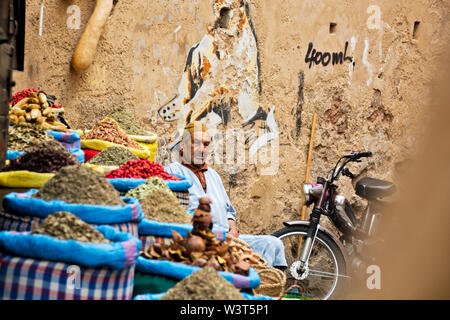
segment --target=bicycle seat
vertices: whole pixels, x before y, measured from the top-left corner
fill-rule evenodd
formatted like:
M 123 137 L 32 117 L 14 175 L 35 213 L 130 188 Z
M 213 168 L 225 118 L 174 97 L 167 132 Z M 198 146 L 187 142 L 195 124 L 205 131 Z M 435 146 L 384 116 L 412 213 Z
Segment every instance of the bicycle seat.
M 370 200 L 376 200 L 377 198 L 381 198 L 392 195 L 396 190 L 396 188 L 394 184 L 390 182 L 372 178 L 364 177 L 357 182 L 355 186 L 355 190 L 357 195 L 363 198 Z

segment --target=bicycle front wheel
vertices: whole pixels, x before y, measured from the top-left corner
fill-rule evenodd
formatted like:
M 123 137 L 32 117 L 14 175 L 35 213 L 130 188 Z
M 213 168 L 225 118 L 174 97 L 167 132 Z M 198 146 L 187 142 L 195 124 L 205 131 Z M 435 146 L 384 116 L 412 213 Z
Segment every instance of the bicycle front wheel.
M 286 227 L 276 231 L 272 235 L 278 237 L 284 244 L 286 259 L 289 267 L 285 270 L 286 278 L 286 288 L 290 288 L 294 285 L 299 286 L 302 292 L 288 293 L 287 297 L 291 297 L 322 300 L 343 298 L 342 297 L 349 278 L 346 274 L 347 270 L 345 260 L 340 248 L 332 238 L 324 232 L 319 230 L 316 237 L 308 263 L 308 271 L 305 278 L 302 280 L 297 279 L 298 275 L 292 273 L 291 267 L 293 263 L 297 263 L 301 249 L 300 245 L 305 243 L 308 226 L 301 225 Z

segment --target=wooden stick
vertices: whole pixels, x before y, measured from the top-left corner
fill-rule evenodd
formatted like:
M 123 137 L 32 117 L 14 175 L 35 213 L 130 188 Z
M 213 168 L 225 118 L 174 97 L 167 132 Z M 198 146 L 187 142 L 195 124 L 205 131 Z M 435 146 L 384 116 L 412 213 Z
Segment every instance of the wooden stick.
M 317 115 L 315 113 L 313 116 L 312 123 L 308 154 L 306 170 L 305 179 L 305 183 L 309 183 L 310 174 L 311 156 L 312 158 L 313 141 L 315 132 L 316 122 Z M 299 258 L 303 242 L 303 237 L 299 235 L 298 240 L 297 257 L 297 261 Z M 302 207 L 301 216 L 301 220 L 305 220 L 306 208 L 307 208 L 305 203 L 303 203 Z

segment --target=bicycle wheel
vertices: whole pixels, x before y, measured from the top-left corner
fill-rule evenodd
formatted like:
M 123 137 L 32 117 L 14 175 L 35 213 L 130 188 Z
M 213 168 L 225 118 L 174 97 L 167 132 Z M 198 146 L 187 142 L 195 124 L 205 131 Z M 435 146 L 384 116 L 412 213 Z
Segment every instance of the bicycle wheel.
M 276 231 L 272 235 L 277 237 L 283 242 L 285 249 L 285 253 L 288 266 L 285 271 L 286 277 L 286 288 L 296 285 L 300 286 L 303 290 L 303 295 L 297 294 L 297 298 L 303 297 L 310 299 L 317 299 L 322 300 L 342 298 L 344 290 L 347 285 L 348 280 L 346 266 L 343 254 L 338 246 L 333 239 L 324 232 L 319 230 L 316 237 L 308 263 L 309 272 L 306 278 L 302 280 L 298 280 L 292 275 L 291 268 L 292 264 L 298 261 L 299 251 L 299 243 L 305 243 L 308 226 L 302 225 L 296 225 L 298 226 L 286 227 Z M 302 238 L 301 242 L 298 238 Z

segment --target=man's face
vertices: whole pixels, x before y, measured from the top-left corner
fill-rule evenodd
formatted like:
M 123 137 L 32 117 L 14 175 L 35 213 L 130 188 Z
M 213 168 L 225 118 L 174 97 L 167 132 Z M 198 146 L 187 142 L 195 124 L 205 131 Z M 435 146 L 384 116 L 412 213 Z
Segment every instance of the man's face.
M 205 164 L 207 159 L 208 153 L 208 147 L 210 143 L 210 136 L 208 132 L 196 131 L 190 139 L 185 139 L 188 141 L 184 141 L 184 145 L 182 146 L 183 154 L 184 159 L 187 163 L 200 166 Z

